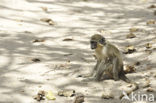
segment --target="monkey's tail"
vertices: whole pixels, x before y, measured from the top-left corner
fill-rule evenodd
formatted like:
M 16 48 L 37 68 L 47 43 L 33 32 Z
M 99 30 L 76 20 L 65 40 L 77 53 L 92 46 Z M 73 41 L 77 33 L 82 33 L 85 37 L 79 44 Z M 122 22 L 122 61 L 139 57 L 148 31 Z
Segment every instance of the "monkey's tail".
M 128 83 L 132 83 L 131 82 L 125 75 L 124 71 L 121 71 L 119 76 L 121 80 L 122 80 Z

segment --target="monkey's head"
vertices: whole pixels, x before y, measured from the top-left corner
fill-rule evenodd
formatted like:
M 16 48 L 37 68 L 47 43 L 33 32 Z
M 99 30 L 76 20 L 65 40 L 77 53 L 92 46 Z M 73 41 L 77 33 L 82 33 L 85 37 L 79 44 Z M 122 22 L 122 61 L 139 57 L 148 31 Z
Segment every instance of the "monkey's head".
M 91 49 L 95 49 L 99 46 L 97 45 L 104 46 L 106 44 L 106 40 L 105 39 L 102 35 L 98 34 L 94 34 L 91 38 L 90 43 L 91 45 Z

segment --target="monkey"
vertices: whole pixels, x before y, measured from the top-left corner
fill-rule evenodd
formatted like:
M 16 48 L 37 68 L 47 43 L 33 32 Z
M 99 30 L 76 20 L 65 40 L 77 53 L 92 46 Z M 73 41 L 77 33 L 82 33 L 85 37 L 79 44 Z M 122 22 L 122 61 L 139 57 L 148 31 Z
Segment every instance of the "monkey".
M 130 81 L 125 75 L 123 68 L 123 62 L 121 54 L 118 48 L 109 42 L 107 41 L 106 40 L 102 35 L 98 34 L 95 34 L 91 36 L 90 44 L 91 48 L 91 49 L 95 51 L 95 55 L 97 60 L 96 64 L 93 69 L 90 75 L 90 76 L 95 77 L 93 78 L 97 81 L 100 81 L 106 79 L 114 79 L 116 81 L 120 79 L 124 80 L 124 81 L 129 83 Z

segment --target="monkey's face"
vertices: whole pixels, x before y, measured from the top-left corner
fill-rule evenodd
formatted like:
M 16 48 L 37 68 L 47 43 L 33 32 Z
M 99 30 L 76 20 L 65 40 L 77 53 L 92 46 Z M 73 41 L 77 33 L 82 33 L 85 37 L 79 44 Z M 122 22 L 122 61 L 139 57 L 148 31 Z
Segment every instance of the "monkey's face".
M 99 46 L 98 45 L 102 46 L 105 45 L 105 39 L 102 35 L 96 34 L 92 36 L 91 39 L 90 43 L 91 45 L 91 49 L 95 49 Z
M 97 47 L 97 42 L 95 41 L 90 41 L 91 47 L 91 49 L 96 49 Z

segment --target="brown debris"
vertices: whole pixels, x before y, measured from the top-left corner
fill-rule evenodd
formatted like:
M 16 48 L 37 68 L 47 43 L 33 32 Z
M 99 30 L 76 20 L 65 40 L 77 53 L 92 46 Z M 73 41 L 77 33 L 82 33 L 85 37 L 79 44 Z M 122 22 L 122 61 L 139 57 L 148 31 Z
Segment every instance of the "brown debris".
M 154 24 L 155 24 L 155 20 L 150 20 L 146 22 L 147 25 Z
M 73 41 L 73 39 L 71 38 L 67 38 L 63 39 L 63 41 Z
M 124 54 L 130 54 L 136 51 L 137 50 L 133 47 L 135 46 L 130 45 L 126 47 L 125 50 Z
M 109 92 L 104 92 L 101 97 L 103 99 L 113 99 L 114 97 L 114 95 Z
M 136 32 L 140 30 L 137 28 L 133 28 L 135 27 L 129 29 L 129 30 L 132 34 L 132 32 Z
M 139 66 L 141 63 L 138 61 L 134 63 L 134 65 Z
M 77 93 L 74 101 L 74 103 L 83 103 L 84 101 L 84 95 L 80 93 L 78 95 Z
M 44 42 L 46 40 L 44 39 L 36 39 L 32 41 L 33 43 L 40 42 Z
M 151 87 L 150 87 L 145 90 L 148 92 L 154 92 L 154 89 Z
M 37 58 L 33 58 L 32 61 L 35 62 L 40 62 L 41 60 Z
M 38 92 L 37 95 L 34 96 L 34 99 L 38 101 L 45 100 L 45 96 L 44 98 L 45 94 L 45 91 L 42 90 Z
M 150 9 L 155 8 L 156 8 L 156 5 L 150 5 L 148 8 Z
M 40 21 L 46 22 L 50 25 L 54 25 L 55 24 L 53 20 L 49 18 L 41 18 Z
M 152 50 L 145 49 L 147 50 L 144 51 L 148 54 L 151 54 L 152 52 Z
M 126 66 L 124 70 L 125 73 L 132 73 L 136 71 L 135 67 L 131 65 L 126 65 Z
M 131 33 L 127 35 L 126 38 L 135 38 L 137 36 L 135 34 Z
M 150 86 L 150 80 L 149 79 L 145 79 L 145 82 L 142 87 L 145 88 Z
M 151 43 L 147 43 L 146 45 L 145 43 L 145 47 L 148 49 L 152 47 L 152 44 Z
M 58 92 L 59 97 L 60 96 L 71 97 L 75 95 L 75 90 L 71 89 L 66 89 L 68 90 L 62 90 Z

